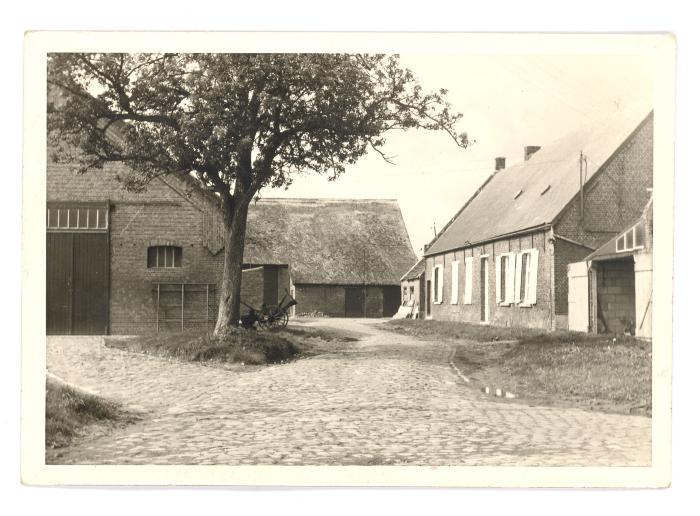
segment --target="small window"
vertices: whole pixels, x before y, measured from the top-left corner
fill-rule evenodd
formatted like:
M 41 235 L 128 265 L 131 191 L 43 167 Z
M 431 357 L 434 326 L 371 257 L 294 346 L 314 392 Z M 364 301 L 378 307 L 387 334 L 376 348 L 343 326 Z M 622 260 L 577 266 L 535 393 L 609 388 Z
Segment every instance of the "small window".
M 643 248 L 645 244 L 644 228 L 642 224 L 639 224 L 628 230 L 616 240 L 616 252 L 621 252 L 630 251 L 636 249 Z
M 182 248 L 174 246 L 153 246 L 148 248 L 147 263 L 148 268 L 168 268 L 181 267 L 182 257 Z
M 410 288 L 410 300 L 413 300 L 414 298 L 414 288 L 412 285 Z
M 635 248 L 643 248 L 646 244 L 645 240 L 645 236 L 644 225 L 640 223 L 635 226 L 634 231 L 634 244 Z

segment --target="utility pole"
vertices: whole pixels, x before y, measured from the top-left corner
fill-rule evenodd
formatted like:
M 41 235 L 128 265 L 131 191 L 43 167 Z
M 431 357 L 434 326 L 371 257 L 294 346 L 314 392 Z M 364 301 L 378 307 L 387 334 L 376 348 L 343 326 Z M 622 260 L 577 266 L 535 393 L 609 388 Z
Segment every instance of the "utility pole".
M 582 151 L 580 151 L 579 163 L 580 173 L 580 190 L 579 194 L 580 202 L 580 217 L 581 223 L 584 223 L 585 214 L 584 211 L 584 188 L 583 167 L 583 163 L 584 159 Z

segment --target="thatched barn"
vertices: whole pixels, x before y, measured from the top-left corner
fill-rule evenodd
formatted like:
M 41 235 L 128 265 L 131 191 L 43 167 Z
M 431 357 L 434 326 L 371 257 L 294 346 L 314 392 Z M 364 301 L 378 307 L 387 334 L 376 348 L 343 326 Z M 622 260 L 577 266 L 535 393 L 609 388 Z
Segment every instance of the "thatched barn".
M 123 191 L 115 177 L 124 172 L 122 164 L 78 175 L 71 166 L 49 162 L 47 174 L 47 334 L 129 334 L 214 327 L 224 256 L 223 229 L 215 201 L 190 177 L 165 177 L 156 179 L 142 194 Z M 251 205 L 246 244 L 242 300 L 252 306 L 276 304 L 287 290 L 299 300 L 295 313 L 347 317 L 378 317 L 394 315 L 400 304 L 400 277 L 415 259 L 397 201 L 388 200 L 284 199 L 263 199 Z

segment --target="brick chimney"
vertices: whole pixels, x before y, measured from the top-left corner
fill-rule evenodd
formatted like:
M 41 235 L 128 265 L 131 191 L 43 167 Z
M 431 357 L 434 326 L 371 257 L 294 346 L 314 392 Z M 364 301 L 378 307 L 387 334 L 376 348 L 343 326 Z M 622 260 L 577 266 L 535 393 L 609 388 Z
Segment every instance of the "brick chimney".
M 495 171 L 503 170 L 506 166 L 506 158 L 504 157 L 496 157 L 495 160 Z
M 535 153 L 542 148 L 539 146 L 533 146 L 531 145 L 529 146 L 524 147 L 524 160 L 526 161 Z

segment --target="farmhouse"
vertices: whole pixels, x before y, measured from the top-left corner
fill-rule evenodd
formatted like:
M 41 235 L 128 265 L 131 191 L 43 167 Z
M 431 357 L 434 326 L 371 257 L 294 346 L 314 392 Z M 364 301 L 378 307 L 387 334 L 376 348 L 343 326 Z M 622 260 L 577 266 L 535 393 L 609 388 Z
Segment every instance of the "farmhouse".
M 652 182 L 653 114 L 649 113 L 642 121 L 613 116 L 604 124 L 580 129 L 545 146 L 525 146 L 524 161 L 505 168 L 505 158 L 497 158 L 494 172 L 428 246 L 425 253 L 427 302 L 426 318 L 553 329 L 568 327 L 568 290 L 567 265 L 581 260 L 638 219 L 649 199 Z
M 47 334 L 132 334 L 157 331 L 213 328 L 218 310 L 218 289 L 223 268 L 223 225 L 214 201 L 192 177 L 158 177 L 140 194 L 125 191 L 116 177 L 130 172 L 121 164 L 77 175 L 72 166 L 48 162 L 47 176 Z M 295 311 L 321 313 L 332 316 L 377 317 L 393 315 L 400 305 L 400 277 L 415 259 L 398 204 L 395 200 L 263 199 L 251 205 L 246 243 L 242 300 L 251 305 L 276 304 L 287 288 L 299 301 Z
M 651 320 L 653 248 L 653 206 L 651 200 L 639 220 L 625 229 L 582 261 L 570 264 L 568 270 L 569 292 L 569 330 L 599 333 L 630 334 L 642 338 L 650 339 L 652 335 Z

